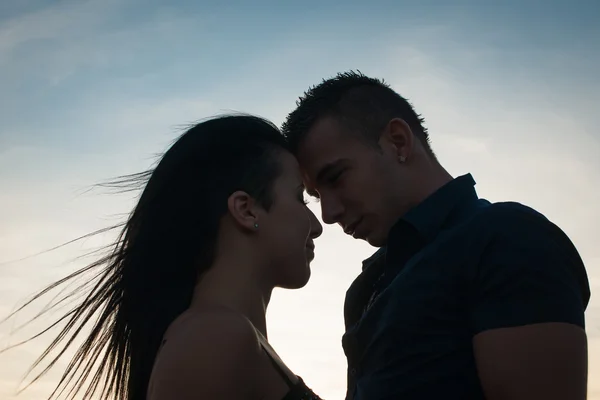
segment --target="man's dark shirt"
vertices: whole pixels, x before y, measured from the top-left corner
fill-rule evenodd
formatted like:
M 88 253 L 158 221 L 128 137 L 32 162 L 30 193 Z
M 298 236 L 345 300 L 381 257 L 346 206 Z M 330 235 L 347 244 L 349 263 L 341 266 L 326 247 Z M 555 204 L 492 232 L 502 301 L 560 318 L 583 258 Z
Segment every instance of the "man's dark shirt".
M 572 243 L 561 230 L 536 211 L 517 203 L 491 203 L 477 197 L 471 174 L 454 179 L 400 219 L 390 232 L 387 245 L 363 262 L 363 271 L 348 290 L 344 309 L 346 332 L 342 341 L 348 362 L 348 397 L 357 400 L 401 399 L 484 399 L 478 378 L 472 347 L 472 337 L 485 330 L 548 322 L 564 322 L 584 327 L 584 312 L 590 297 L 589 284 L 582 260 Z

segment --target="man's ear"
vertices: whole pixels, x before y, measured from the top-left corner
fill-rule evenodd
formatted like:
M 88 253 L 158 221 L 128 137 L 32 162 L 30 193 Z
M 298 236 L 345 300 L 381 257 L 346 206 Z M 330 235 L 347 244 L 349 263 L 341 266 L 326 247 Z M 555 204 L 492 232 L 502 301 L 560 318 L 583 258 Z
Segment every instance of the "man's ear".
M 380 138 L 380 145 L 385 145 L 391 149 L 398 161 L 402 163 L 409 159 L 412 154 L 415 137 L 409 125 L 402 118 L 394 118 L 388 122 Z
M 258 223 L 258 215 L 256 202 L 248 193 L 241 191 L 236 191 L 229 196 L 228 201 L 228 210 L 233 220 L 240 228 L 248 230 L 255 230 Z

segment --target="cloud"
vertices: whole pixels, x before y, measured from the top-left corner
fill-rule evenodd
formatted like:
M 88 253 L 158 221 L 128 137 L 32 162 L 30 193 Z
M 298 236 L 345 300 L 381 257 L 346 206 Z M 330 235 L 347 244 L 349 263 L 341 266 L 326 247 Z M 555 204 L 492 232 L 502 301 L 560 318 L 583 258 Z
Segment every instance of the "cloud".
M 8 63 L 11 59 L 12 53 L 20 47 L 34 41 L 43 41 L 71 37 L 77 38 L 90 32 L 103 23 L 110 14 L 109 11 L 115 7 L 119 2 L 115 0 L 89 0 L 76 2 L 70 1 L 55 3 L 25 14 L 4 21 L 0 28 L 0 65 Z
M 186 15 L 185 10 L 169 6 L 149 7 L 147 3 L 136 0 L 103 0 L 57 2 L 34 11 L 8 19 L 0 28 L 0 69 L 8 80 L 0 82 L 9 89 L 26 88 L 39 92 L 63 84 L 66 80 L 78 78 L 80 72 L 85 71 L 99 74 L 107 70 L 113 75 L 139 76 L 139 65 L 145 63 L 146 69 L 160 68 L 177 63 L 178 56 L 189 50 L 189 44 L 180 37 L 193 37 L 203 34 L 203 15 Z M 37 87 L 32 87 L 22 79 L 25 75 L 29 82 L 38 83 Z M 102 79 L 108 78 L 103 74 Z

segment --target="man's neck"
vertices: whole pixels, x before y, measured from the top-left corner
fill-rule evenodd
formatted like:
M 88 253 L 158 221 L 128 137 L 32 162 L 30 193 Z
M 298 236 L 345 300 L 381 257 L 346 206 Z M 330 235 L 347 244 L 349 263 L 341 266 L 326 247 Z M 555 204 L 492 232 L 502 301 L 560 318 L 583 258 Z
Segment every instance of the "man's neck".
M 416 205 L 422 202 L 444 186 L 453 180 L 452 175 L 446 171 L 447 170 L 436 161 L 432 160 L 421 179 L 422 179 L 422 190 L 420 194 Z

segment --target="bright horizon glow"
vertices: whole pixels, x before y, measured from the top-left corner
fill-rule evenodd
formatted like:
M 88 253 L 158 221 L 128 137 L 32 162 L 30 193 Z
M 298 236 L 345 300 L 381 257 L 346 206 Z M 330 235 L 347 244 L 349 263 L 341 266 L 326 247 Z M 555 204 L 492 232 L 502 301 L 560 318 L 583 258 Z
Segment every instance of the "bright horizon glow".
M 214 6 L 183 0 L 175 7 L 158 0 L 99 0 L 48 2 L 29 0 L 0 4 L 0 298 L 0 319 L 34 292 L 90 260 L 68 261 L 111 237 L 98 238 L 15 263 L 4 263 L 34 254 L 121 220 L 115 215 L 131 211 L 133 198 L 84 192 L 90 186 L 119 175 L 145 170 L 180 132 L 183 125 L 223 112 L 238 111 L 257 114 L 280 124 L 305 89 L 338 72 L 355 69 L 386 80 L 424 116 L 437 157 L 453 176 L 472 172 L 479 195 L 492 201 L 518 201 L 537 209 L 562 228 L 575 243 L 587 267 L 593 295 L 586 314 L 589 343 L 589 400 L 600 400 L 600 303 L 594 297 L 600 283 L 599 219 L 600 215 L 600 138 L 595 117 L 600 106 L 600 84 L 596 69 L 600 62 L 600 28 L 595 21 L 600 14 L 598 2 L 507 2 L 492 6 L 465 0 L 458 6 L 388 2 L 351 2 L 340 8 L 317 2 L 286 4 L 271 2 Z M 345 395 L 346 365 L 341 343 L 343 328 L 342 306 L 346 289 L 360 271 L 361 263 L 374 249 L 343 234 L 338 226 L 324 226 L 324 234 L 318 240 L 311 281 L 300 291 L 275 290 L 268 313 L 269 340 L 287 365 L 324 399 L 340 399 Z M 0 355 L 0 399 L 38 400 L 54 386 L 64 363 L 21 395 L 14 397 L 20 378 L 51 338 L 46 338 Z M 25 332 L 7 335 L 17 324 L 0 325 L 0 348 L 22 338 Z M 318 203 L 309 205 L 320 216 Z

